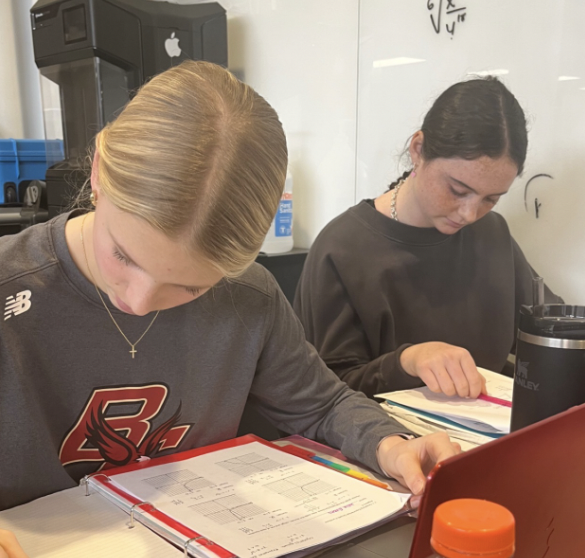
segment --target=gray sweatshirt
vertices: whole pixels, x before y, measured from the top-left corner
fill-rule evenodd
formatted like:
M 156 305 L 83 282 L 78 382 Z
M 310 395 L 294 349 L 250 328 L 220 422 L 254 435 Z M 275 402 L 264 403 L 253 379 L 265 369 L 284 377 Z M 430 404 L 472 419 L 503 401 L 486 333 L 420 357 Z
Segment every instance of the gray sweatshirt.
M 0 328 L 0 510 L 76 484 L 86 474 L 130 462 L 144 455 L 154 457 L 226 440 L 235 435 L 248 395 L 256 403 L 261 413 L 280 429 L 318 439 L 340 449 L 345 455 L 377 469 L 375 450 L 382 437 L 406 431 L 370 400 L 346 387 L 324 364 L 306 340 L 301 325 L 270 274 L 256 263 L 239 279 L 224 282 L 191 303 L 162 312 L 138 347 L 136 357 L 131 359 L 130 348 L 115 327 L 92 286 L 75 266 L 66 244 L 64 228 L 69 215 L 62 215 L 47 223 L 32 227 L 17 235 L 0 237 L 0 300 L 4 307 Z M 129 340 L 138 339 L 152 318 L 125 315 L 111 305 L 110 310 Z

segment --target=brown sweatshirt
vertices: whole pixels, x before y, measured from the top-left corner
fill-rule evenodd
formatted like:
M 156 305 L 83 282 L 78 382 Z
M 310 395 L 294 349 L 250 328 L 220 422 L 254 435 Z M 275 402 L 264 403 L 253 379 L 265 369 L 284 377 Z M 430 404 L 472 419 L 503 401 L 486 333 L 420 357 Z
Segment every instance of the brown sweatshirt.
M 377 393 L 420 386 L 421 381 L 406 374 L 399 362 L 401 352 L 412 344 L 439 341 L 467 348 L 478 366 L 501 372 L 514 345 L 520 305 L 531 303 L 533 270 L 511 235 L 503 216 L 493 212 L 452 235 L 446 235 L 433 228 L 412 227 L 390 219 L 376 210 L 371 200 L 365 200 L 337 217 L 324 228 L 311 248 L 297 289 L 294 307 L 304 326 L 307 338 L 315 347 L 328 366 L 351 387 L 372 396 Z M 546 302 L 562 302 L 546 288 Z

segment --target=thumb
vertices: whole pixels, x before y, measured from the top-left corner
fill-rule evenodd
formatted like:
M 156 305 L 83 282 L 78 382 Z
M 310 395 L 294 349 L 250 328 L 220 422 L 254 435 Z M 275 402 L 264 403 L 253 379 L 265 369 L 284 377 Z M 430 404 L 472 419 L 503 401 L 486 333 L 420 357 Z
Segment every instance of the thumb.
M 16 538 L 13 533 L 5 530 L 0 530 L 0 558 L 27 558 L 26 554 L 20 546 Z
M 426 478 L 422 471 L 419 456 L 414 452 L 409 452 L 402 455 L 398 466 L 399 470 L 399 474 L 403 480 L 403 484 L 415 495 L 422 493 L 426 482 Z
M 480 374 L 482 383 L 481 393 L 488 396 L 486 384 L 486 380 L 484 376 Z

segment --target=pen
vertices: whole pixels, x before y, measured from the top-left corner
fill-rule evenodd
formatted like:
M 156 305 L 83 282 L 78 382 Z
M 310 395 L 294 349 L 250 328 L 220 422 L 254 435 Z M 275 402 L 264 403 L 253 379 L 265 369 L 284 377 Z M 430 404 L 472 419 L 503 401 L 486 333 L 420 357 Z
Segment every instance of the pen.
M 478 395 L 478 399 L 490 402 L 507 407 L 511 408 L 512 406 L 512 402 L 510 401 L 499 398 L 493 396 L 482 394 Z

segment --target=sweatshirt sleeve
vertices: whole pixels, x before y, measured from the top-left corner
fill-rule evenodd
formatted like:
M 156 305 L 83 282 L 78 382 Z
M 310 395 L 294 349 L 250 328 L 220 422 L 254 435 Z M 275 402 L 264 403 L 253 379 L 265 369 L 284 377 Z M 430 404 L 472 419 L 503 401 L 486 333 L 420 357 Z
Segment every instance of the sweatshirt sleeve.
M 368 296 L 359 285 L 346 285 L 331 256 L 325 252 L 320 244 L 316 243 L 309 254 L 298 285 L 294 304 L 294 308 L 304 328 L 308 341 L 314 345 L 322 359 L 336 374 L 352 388 L 371 397 L 378 393 L 419 387 L 423 385 L 420 379 L 412 377 L 406 373 L 400 364 L 400 355 L 409 345 L 396 346 L 393 351 L 382 354 L 374 354 L 366 331 L 367 327 L 376 328 L 378 333 L 383 330 L 392 336 L 393 324 L 391 309 L 387 308 L 377 316 L 368 316 L 369 324 L 364 324 L 352 299 L 352 294 L 359 293 L 355 296 Z M 383 328 L 381 324 L 375 324 L 376 320 L 387 321 Z
M 284 296 L 275 284 L 275 293 L 271 324 L 267 325 L 266 340 L 250 392 L 251 399 L 260 412 L 280 429 L 322 441 L 341 450 L 348 458 L 355 459 L 378 471 L 376 449 L 382 439 L 393 434 L 411 434 L 406 428 L 388 416 L 377 403 L 352 390 L 329 370 L 312 346 L 306 342 L 302 326 Z

